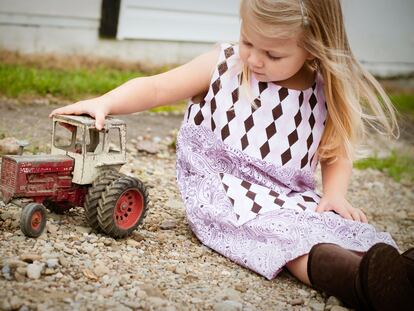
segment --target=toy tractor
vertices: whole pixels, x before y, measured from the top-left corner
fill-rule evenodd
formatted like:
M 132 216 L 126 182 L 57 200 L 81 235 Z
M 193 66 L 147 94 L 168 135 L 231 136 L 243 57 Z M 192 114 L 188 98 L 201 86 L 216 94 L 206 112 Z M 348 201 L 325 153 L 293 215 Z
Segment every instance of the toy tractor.
M 53 118 L 52 146 L 50 155 L 11 155 L 3 156 L 2 160 L 1 181 L 0 188 L 4 202 L 8 204 L 12 200 L 29 203 L 23 204 L 20 221 L 20 228 L 25 235 L 31 237 L 38 237 L 43 231 L 46 225 L 46 212 L 45 207 L 56 213 L 62 213 L 75 206 L 83 206 L 88 224 L 95 230 L 100 230 L 112 237 L 117 238 L 127 236 L 141 224 L 147 212 L 148 194 L 147 189 L 141 181 L 135 178 L 121 174 L 118 169 L 126 162 L 126 126 L 123 120 L 108 117 L 105 122 L 105 128 L 99 132 L 95 127 L 95 120 L 87 116 L 76 116 L 60 115 Z

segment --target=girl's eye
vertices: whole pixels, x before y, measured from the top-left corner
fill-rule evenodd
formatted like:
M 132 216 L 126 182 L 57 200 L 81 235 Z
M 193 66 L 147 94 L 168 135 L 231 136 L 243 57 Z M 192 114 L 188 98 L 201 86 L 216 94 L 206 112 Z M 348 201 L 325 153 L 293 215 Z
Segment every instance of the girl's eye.
M 247 46 L 250 47 L 253 45 L 249 42 L 244 40 L 243 39 L 242 43 Z
M 267 52 L 267 57 L 271 60 L 279 60 L 282 58 L 280 57 L 273 56 L 268 53 Z

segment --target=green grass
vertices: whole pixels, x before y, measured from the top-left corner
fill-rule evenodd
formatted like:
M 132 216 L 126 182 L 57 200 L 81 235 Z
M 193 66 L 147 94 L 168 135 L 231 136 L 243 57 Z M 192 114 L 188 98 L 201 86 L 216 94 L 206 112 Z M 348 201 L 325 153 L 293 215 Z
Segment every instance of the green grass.
M 394 95 L 390 95 L 390 98 L 393 103 L 398 111 L 402 114 L 403 114 L 407 115 L 414 119 L 414 94 L 392 94 Z
M 89 69 L 69 69 L 65 70 L 59 69 L 50 69 L 38 68 L 25 65 L 0 63 L 0 94 L 12 98 L 37 97 L 43 97 L 49 95 L 59 98 L 71 101 L 75 101 L 103 94 L 129 80 L 136 77 L 146 76 L 148 73 L 142 72 L 121 70 L 105 68 Z M 160 107 L 152 109 L 153 112 L 162 112 L 183 111 L 183 104 Z
M 359 160 L 354 163 L 354 167 L 358 169 L 365 169 L 370 168 L 378 170 L 386 173 L 396 181 L 399 182 L 402 180 L 407 180 L 414 183 L 414 159 L 405 155 L 400 155 L 394 150 L 389 157 L 384 158 L 380 158 L 376 156 L 363 159 Z
M 91 70 L 83 69 L 73 70 L 43 69 L 11 64 L 0 64 L 0 92 L 6 96 L 14 98 L 27 95 L 36 96 L 45 96 L 49 94 L 71 100 L 78 100 L 87 95 L 98 95 L 106 92 L 112 89 L 130 79 L 144 75 L 143 73 L 137 72 L 131 72 L 107 69 L 99 69 Z

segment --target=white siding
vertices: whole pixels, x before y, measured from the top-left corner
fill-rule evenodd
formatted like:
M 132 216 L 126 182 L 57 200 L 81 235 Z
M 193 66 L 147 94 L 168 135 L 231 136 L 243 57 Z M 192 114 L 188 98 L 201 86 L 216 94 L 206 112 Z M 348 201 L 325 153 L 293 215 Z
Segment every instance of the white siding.
M 65 54 L 79 54 L 94 55 L 155 64 L 174 63 L 182 63 L 211 48 L 213 42 L 228 41 L 236 41 L 239 35 L 238 0 L 121 0 L 121 6 L 118 33 L 118 40 L 100 39 L 98 35 L 102 0 L 0 0 L 0 48 L 24 52 L 53 52 Z M 386 75 L 414 73 L 414 0 L 342 0 L 345 22 L 351 46 L 356 56 L 373 74 Z
M 172 1 L 168 0 L 151 1 L 149 0 L 121 0 L 120 18 L 118 28 L 117 39 L 138 39 L 201 42 L 234 41 L 238 39 L 239 22 L 238 13 L 239 0 L 229 0 L 223 1 L 217 0 L 201 1 L 179 0 Z
M 30 52 L 52 52 L 75 53 L 81 50 L 87 50 L 97 45 L 98 40 L 98 32 L 100 20 L 101 0 L 73 0 L 69 1 L 65 0 L 0 0 L 0 47 L 10 50 L 15 50 L 27 53 Z
M 394 1 L 386 0 L 342 0 L 346 28 L 349 38 L 350 44 L 356 56 L 368 69 L 377 74 L 386 76 L 389 75 L 414 72 L 414 0 L 398 0 Z

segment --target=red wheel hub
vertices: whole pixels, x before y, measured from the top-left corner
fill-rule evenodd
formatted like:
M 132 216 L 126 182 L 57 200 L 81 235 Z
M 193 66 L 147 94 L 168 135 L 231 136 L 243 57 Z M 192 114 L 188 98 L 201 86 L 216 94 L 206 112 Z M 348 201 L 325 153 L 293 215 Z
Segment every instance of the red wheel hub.
M 39 230 L 41 225 L 42 219 L 43 217 L 41 211 L 36 211 L 32 214 L 31 219 L 31 227 L 35 230 Z
M 114 216 L 116 224 L 120 229 L 126 230 L 130 228 L 136 224 L 142 213 L 144 208 L 143 203 L 143 197 L 141 193 L 137 190 L 133 189 L 129 189 L 122 193 L 117 202 L 114 212 Z

